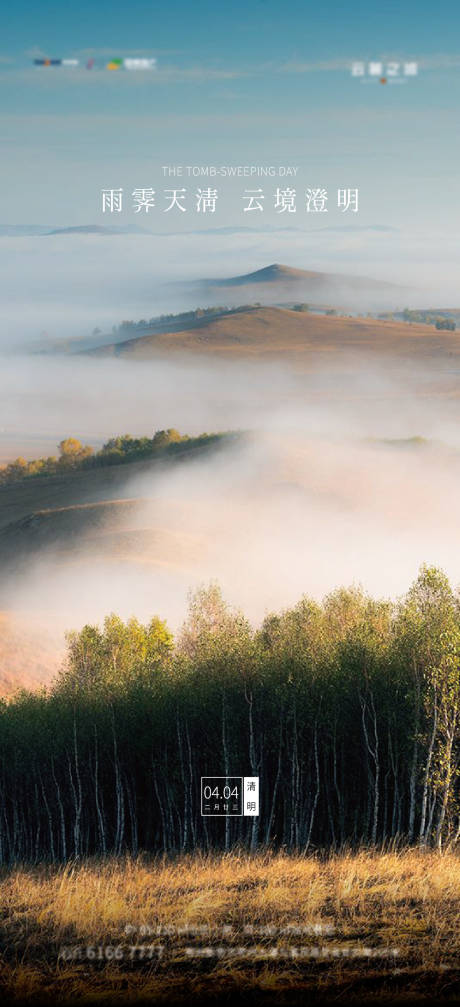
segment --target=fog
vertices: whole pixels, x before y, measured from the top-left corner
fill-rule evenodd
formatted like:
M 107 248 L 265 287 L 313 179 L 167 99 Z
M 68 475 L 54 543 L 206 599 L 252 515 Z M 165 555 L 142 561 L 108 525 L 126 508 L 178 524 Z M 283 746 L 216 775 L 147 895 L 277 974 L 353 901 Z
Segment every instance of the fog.
M 140 364 L 116 360 L 47 357 L 4 359 L 1 383 L 2 422 L 30 445 L 30 433 L 56 440 L 71 434 L 96 444 L 118 433 L 149 434 L 172 425 L 189 434 L 228 429 L 243 431 L 239 440 L 208 454 L 164 465 L 124 466 L 118 482 L 95 497 L 91 489 L 63 502 L 74 509 L 51 513 L 38 507 L 32 530 L 24 528 L 22 517 L 32 508 L 33 495 L 24 503 L 18 495 L 14 517 L 0 507 L 0 548 L 7 538 L 18 551 L 17 569 L 4 568 L 0 589 L 0 608 L 49 629 L 61 648 L 64 629 L 102 620 L 111 611 L 145 620 L 158 613 L 176 629 L 185 615 L 189 591 L 217 579 L 226 598 L 258 623 L 269 610 L 287 607 L 305 593 L 318 598 L 339 585 L 359 584 L 379 597 L 404 593 L 423 562 L 440 565 L 457 584 L 460 580 L 460 534 L 455 504 L 460 488 L 460 436 L 456 422 L 459 376 L 399 363 L 398 371 L 385 361 L 346 359 L 303 375 L 287 365 L 155 360 Z M 105 499 L 104 512 L 80 506 Z M 18 561 L 23 549 L 29 550 L 25 566 Z M 50 540 L 39 539 L 42 526 Z M 427 440 L 407 443 L 414 435 Z
M 340 443 L 287 434 L 282 437 L 258 434 L 248 444 L 201 462 L 190 462 L 170 472 L 127 482 L 125 493 L 141 497 L 137 510 L 97 535 L 49 553 L 29 566 L 27 574 L 8 588 L 9 604 L 23 611 L 40 607 L 62 617 L 62 624 L 79 625 L 84 621 L 99 621 L 112 609 L 125 617 L 135 614 L 144 620 L 158 613 L 176 627 L 185 614 L 188 590 L 217 579 L 228 601 L 243 608 L 252 620 L 258 623 L 267 611 L 293 604 L 304 592 L 318 598 L 339 585 L 360 584 L 379 597 L 403 593 L 424 561 L 442 566 L 457 584 L 460 574 L 458 518 L 452 505 L 460 482 L 460 458 L 442 449 L 426 448 L 424 452 Z
M 217 288 L 203 291 L 198 282 L 204 278 L 221 279 L 262 268 L 275 261 L 297 268 L 364 277 L 400 285 L 401 295 L 391 295 L 370 285 L 366 293 L 351 291 L 348 284 L 321 290 L 322 302 L 341 303 L 360 311 L 406 306 L 458 306 L 458 249 L 442 235 L 405 234 L 391 229 L 353 226 L 329 227 L 313 223 L 309 231 L 291 228 L 270 231 L 235 228 L 234 233 L 217 229 L 181 234 L 110 234 L 0 235 L 0 274 L 2 278 L 2 319 L 0 327 L 0 346 L 14 348 L 41 339 L 52 340 L 86 336 L 96 327 L 108 332 L 123 319 L 150 318 L 159 314 L 195 308 L 200 303 L 219 303 L 224 294 Z M 226 289 L 224 303 L 241 303 L 242 292 Z M 278 290 L 277 299 L 292 298 L 292 290 Z M 266 292 L 258 287 L 257 300 L 265 300 Z
M 279 356 L 275 361 L 175 355 L 142 361 L 74 355 L 35 355 L 24 351 L 39 340 L 50 349 L 53 341 L 88 337 L 97 326 L 106 334 L 123 319 L 135 320 L 216 303 L 238 304 L 249 299 L 273 301 L 273 292 L 262 288 L 203 286 L 201 280 L 238 276 L 277 261 L 298 268 L 375 278 L 376 284 L 331 283 L 320 292 L 323 303 L 357 296 L 356 310 L 371 310 L 382 292 L 380 281 L 414 287 L 412 306 L 457 305 L 452 249 L 384 229 L 323 227 L 307 233 L 294 230 L 168 235 L 68 235 L 0 236 L 0 265 L 4 287 L 0 350 L 0 466 L 20 455 L 29 459 L 56 454 L 59 441 L 71 435 L 98 449 L 108 438 L 127 433 L 141 437 L 172 426 L 189 435 L 238 430 L 240 437 L 214 451 L 165 464 L 150 463 L 103 470 L 99 481 L 66 479 L 56 491 L 46 479 L 0 490 L 0 678 L 7 667 L 22 680 L 50 675 L 62 655 L 64 630 L 99 621 L 112 611 L 146 620 L 158 613 L 176 630 L 186 613 L 189 591 L 218 580 L 226 598 L 258 623 L 269 610 L 291 606 L 304 592 L 318 598 L 339 585 L 359 584 L 379 597 L 403 593 L 424 561 L 442 566 L 455 584 L 460 581 L 460 536 L 454 503 L 460 488 L 459 379 L 454 358 L 448 351 L 404 360 L 395 349 L 380 360 L 373 351 L 318 353 L 300 363 Z M 18 666 L 16 640 L 27 636 L 30 648 Z M 276 301 L 292 298 L 292 289 L 277 286 Z
M 341 354 L 324 364 L 320 357 L 309 360 L 307 371 L 299 372 L 289 362 L 256 360 L 228 361 L 193 356 L 137 362 L 129 359 L 80 356 L 0 356 L 0 463 L 22 454 L 28 459 L 54 453 L 62 437 L 73 436 L 97 448 L 110 437 L 126 433 L 152 436 L 154 431 L 172 426 L 189 435 L 222 430 L 300 431 L 309 436 L 403 438 L 417 435 L 458 444 L 456 391 L 459 387 L 459 376 L 449 355 L 425 367 L 400 357 L 368 361 L 360 357 Z

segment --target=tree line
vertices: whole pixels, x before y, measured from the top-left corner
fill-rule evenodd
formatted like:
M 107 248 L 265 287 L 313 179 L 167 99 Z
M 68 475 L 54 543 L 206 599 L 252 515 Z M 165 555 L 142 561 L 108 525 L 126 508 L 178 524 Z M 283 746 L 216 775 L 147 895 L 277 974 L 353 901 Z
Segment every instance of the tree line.
M 460 839 L 459 771 L 460 761 L 460 599 L 440 570 L 424 567 L 405 597 L 395 602 L 375 600 L 359 589 L 338 589 L 319 603 L 305 596 L 293 608 L 267 616 L 258 629 L 225 603 L 217 585 L 201 589 L 191 598 L 188 616 L 176 639 L 158 617 L 146 625 L 110 615 L 102 627 L 88 625 L 69 635 L 67 659 L 53 686 L 38 693 L 21 692 L 0 706 L 0 862 L 64 860 L 80 856 L 219 848 L 272 846 L 289 850 L 331 849 L 346 844 L 378 844 L 394 840 L 441 848 Z M 260 776 L 260 815 L 256 817 L 201 817 L 200 780 L 201 776 Z
M 443 312 L 435 312 L 424 310 L 413 310 L 405 308 L 400 316 L 405 321 L 425 324 L 430 325 L 434 325 L 436 329 L 443 329 L 452 331 L 456 331 L 456 323 L 454 318 L 451 314 Z M 394 313 L 393 317 L 398 317 L 398 313 Z
M 261 306 L 261 302 L 253 302 L 232 307 L 226 305 L 219 305 L 202 307 L 179 313 L 167 313 L 147 319 L 133 320 L 124 320 L 117 326 L 112 326 L 112 334 L 117 335 L 123 335 L 138 331 L 143 331 L 153 328 L 158 329 L 162 324 L 184 326 L 204 319 L 244 312 Z M 102 333 L 99 328 L 94 328 L 92 333 L 93 337 Z M 300 310 L 308 310 L 308 306 L 302 306 Z
M 67 437 L 58 444 L 59 455 L 27 461 L 22 457 L 17 458 L 6 466 L 0 467 L 0 485 L 19 481 L 28 478 L 54 475 L 91 468 L 127 463 L 161 455 L 166 456 L 198 448 L 215 446 L 230 434 L 221 433 L 204 433 L 197 436 L 182 435 L 174 428 L 156 431 L 153 436 L 133 437 L 129 433 L 109 439 L 98 452 L 88 445 L 83 445 L 77 438 Z

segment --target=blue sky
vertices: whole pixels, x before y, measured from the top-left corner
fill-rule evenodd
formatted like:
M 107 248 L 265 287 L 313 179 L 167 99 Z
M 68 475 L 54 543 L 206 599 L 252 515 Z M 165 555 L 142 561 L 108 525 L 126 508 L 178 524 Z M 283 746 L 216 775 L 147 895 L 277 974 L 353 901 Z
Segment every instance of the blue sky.
M 236 65 L 245 61 L 253 62 L 257 54 L 264 59 L 275 59 L 297 51 L 299 56 L 327 58 L 331 55 L 344 56 L 355 46 L 360 50 L 369 47 L 370 55 L 378 38 L 382 50 L 394 50 L 402 43 L 409 48 L 443 51 L 447 42 L 454 36 L 455 20 L 458 26 L 458 5 L 452 0 L 440 0 L 435 7 L 426 0 L 413 1 L 386 0 L 385 4 L 356 2 L 346 6 L 338 1 L 323 4 L 294 0 L 286 8 L 276 0 L 238 0 L 226 5 L 206 0 L 172 0 L 168 5 L 130 0 L 129 4 L 114 0 L 101 0 L 96 4 L 84 0 L 73 10 L 60 2 L 18 0 L 11 8 L 2 26 L 2 38 L 7 52 L 15 56 L 34 46 L 40 46 L 56 55 L 63 46 L 68 49 L 111 47 L 143 48 L 147 42 L 158 51 L 187 54 L 190 58 L 194 52 L 204 58 L 228 58 Z
M 293 1 L 287 8 L 274 0 L 251 0 L 247 3 L 171 2 L 167 7 L 156 3 L 83 2 L 72 9 L 61 3 L 18 1 L 3 22 L 0 58 L 0 122 L 3 145 L 0 223 L 84 224 L 108 222 L 100 213 L 100 188 L 122 186 L 126 191 L 147 185 L 161 191 L 163 164 L 296 165 L 299 169 L 296 184 L 300 193 L 306 186 L 358 186 L 360 191 L 359 226 L 381 225 L 454 234 L 458 227 L 458 110 L 460 99 L 460 50 L 453 49 L 460 25 L 459 7 L 455 2 L 426 3 L 317 4 Z M 101 67 L 111 57 L 156 56 L 157 70 L 141 73 L 33 68 L 33 56 L 87 59 L 91 55 Z M 418 77 L 393 86 L 352 78 L 349 68 L 353 60 L 418 61 Z M 249 223 L 236 209 L 239 184 L 225 183 L 215 227 Z M 138 223 L 161 231 L 173 224 L 159 213 L 147 221 L 127 212 L 115 223 Z M 178 228 L 198 225 L 191 214 L 174 222 Z M 306 226 L 305 216 L 296 215 L 295 226 Z M 264 220 L 272 225 L 277 220 L 267 213 Z M 331 212 L 329 225 L 341 223 Z

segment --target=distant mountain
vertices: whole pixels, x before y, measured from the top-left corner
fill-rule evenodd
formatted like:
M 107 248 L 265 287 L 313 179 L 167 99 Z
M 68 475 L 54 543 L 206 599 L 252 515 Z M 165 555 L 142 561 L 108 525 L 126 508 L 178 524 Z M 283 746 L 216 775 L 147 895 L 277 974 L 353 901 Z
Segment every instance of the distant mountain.
M 308 302 L 315 305 L 326 305 L 348 311 L 376 311 L 400 308 L 411 301 L 411 291 L 395 284 L 366 277 L 301 269 L 278 263 L 274 263 L 252 272 L 227 278 L 207 278 L 196 284 L 196 296 L 203 297 L 212 290 L 212 297 L 220 296 L 235 305 L 237 297 L 239 303 L 257 301 L 264 304 L 284 304 L 294 300 Z
M 31 225 L 27 224 L 23 225 L 14 225 L 2 224 L 0 227 L 0 236 L 11 237 L 16 237 L 39 236 L 50 233 L 53 229 L 55 225 Z
M 252 272 L 228 278 L 216 279 L 206 279 L 203 282 L 210 286 L 243 286 L 256 283 L 297 283 L 302 280 L 321 279 L 328 275 L 313 271 L 308 271 L 291 267 L 278 263 L 274 263 Z
M 387 282 L 353 275 L 328 273 L 312 270 L 306 270 L 292 267 L 282 264 L 275 263 L 249 273 L 221 279 L 207 279 L 203 281 L 206 285 L 216 287 L 225 287 L 246 286 L 256 284 L 274 284 L 298 286 L 313 285 L 319 288 L 333 284 L 344 286 L 354 289 L 378 288 L 388 290 L 401 291 L 401 287 Z
M 79 234 L 84 235 L 88 234 L 103 235 L 141 234 L 146 233 L 142 228 L 135 225 L 128 227 L 124 227 L 97 225 L 90 224 L 90 225 L 73 226 L 62 228 L 56 228 L 45 233 L 49 235 Z
M 133 224 L 127 227 L 104 225 L 97 225 L 93 224 L 61 227 L 62 226 L 52 224 L 46 225 L 33 225 L 31 224 L 19 225 L 0 224 L 0 237 L 28 237 L 73 234 L 119 235 L 126 234 L 151 234 L 139 226 Z

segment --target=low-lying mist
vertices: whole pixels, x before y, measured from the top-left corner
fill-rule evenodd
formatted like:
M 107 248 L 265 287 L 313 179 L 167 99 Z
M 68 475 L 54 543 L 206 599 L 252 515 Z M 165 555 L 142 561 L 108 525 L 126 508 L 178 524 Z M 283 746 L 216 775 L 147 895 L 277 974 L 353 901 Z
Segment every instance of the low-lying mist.
M 82 356 L 0 356 L 0 464 L 22 453 L 27 459 L 55 453 L 59 440 L 71 435 L 96 447 L 117 434 L 150 435 L 158 428 L 175 427 L 189 434 L 229 429 L 288 430 L 335 437 L 361 437 L 404 438 L 417 435 L 458 444 L 457 395 L 460 390 L 460 375 L 448 356 L 425 367 L 400 357 L 368 360 L 343 353 L 338 357 L 309 358 L 302 371 L 278 358 L 274 361 L 248 360 L 235 361 L 189 356 L 140 361 Z
M 458 244 L 443 233 L 429 235 L 408 233 L 379 226 L 344 225 L 332 227 L 313 221 L 308 228 L 283 227 L 264 229 L 239 227 L 220 230 L 214 226 L 190 233 L 140 234 L 84 234 L 70 233 L 15 236 L 0 234 L 0 270 L 3 282 L 0 348 L 12 348 L 34 342 L 88 336 L 96 326 L 107 333 L 123 319 L 147 319 L 164 313 L 195 309 L 198 305 L 221 303 L 233 305 L 252 299 L 270 303 L 293 299 L 319 302 L 361 311 L 416 307 L 458 307 Z M 369 278 L 367 289 L 349 283 L 326 285 L 313 297 L 310 290 L 279 289 L 266 291 L 260 283 L 252 290 L 201 290 L 198 282 L 205 278 L 224 279 L 263 268 L 276 261 L 301 269 Z M 379 286 L 382 281 L 399 286 L 392 293 Z
M 80 495 L 73 511 L 40 513 L 32 526 L 27 564 L 1 577 L 0 608 L 27 621 L 29 616 L 55 636 L 59 655 L 64 629 L 99 621 L 111 611 L 145 620 L 158 613 L 176 629 L 185 615 L 189 590 L 217 579 L 226 598 L 258 622 L 267 611 L 293 604 L 304 592 L 318 598 L 338 585 L 360 584 L 377 596 L 402 594 L 423 562 L 442 566 L 454 583 L 460 581 L 460 534 L 455 504 L 460 488 L 460 436 L 456 422 L 459 386 L 458 375 L 424 371 L 407 363 L 391 369 L 386 362 L 348 360 L 304 374 L 284 365 L 151 360 L 142 364 L 113 360 L 49 357 L 5 361 L 1 382 L 2 422 L 24 446 L 21 453 L 31 458 L 32 436 L 56 442 L 69 434 L 96 444 L 119 433 L 148 434 L 171 425 L 188 434 L 229 429 L 243 431 L 240 439 L 213 452 L 164 465 L 124 466 L 121 483 L 100 495 L 107 502 L 95 525 L 91 508 Z M 0 532 L 24 549 L 22 521 L 5 523 L 4 498 L 0 490 Z M 39 521 L 52 528 L 48 547 L 35 548 Z M 33 480 L 28 481 L 27 507 L 34 513 Z

